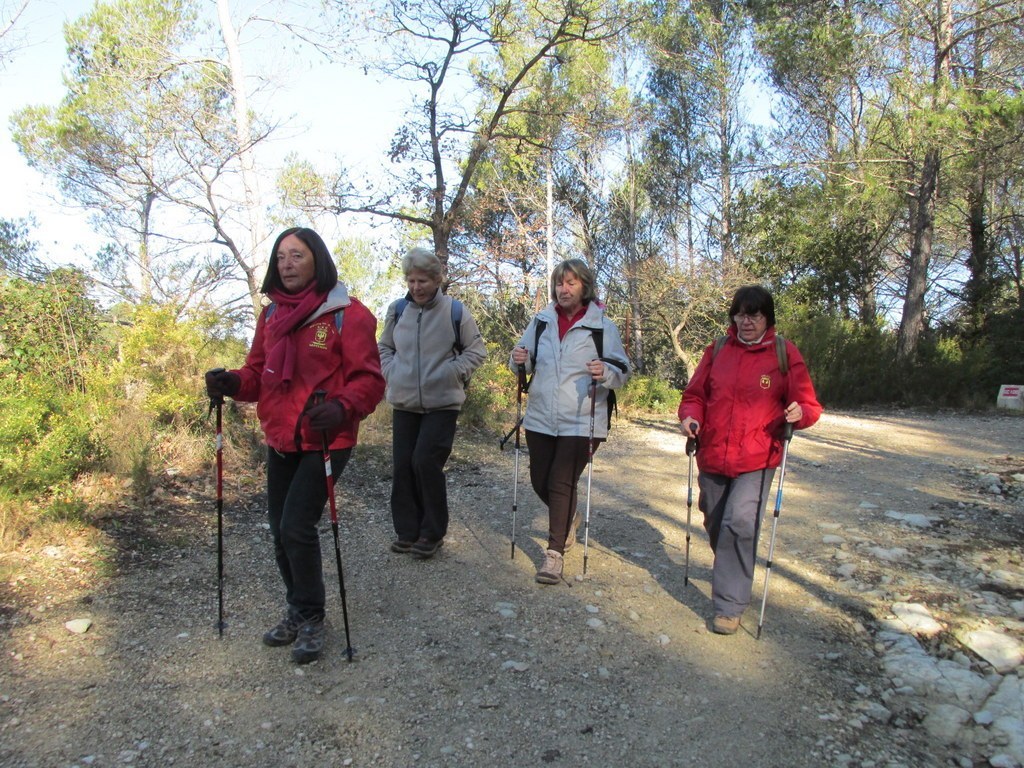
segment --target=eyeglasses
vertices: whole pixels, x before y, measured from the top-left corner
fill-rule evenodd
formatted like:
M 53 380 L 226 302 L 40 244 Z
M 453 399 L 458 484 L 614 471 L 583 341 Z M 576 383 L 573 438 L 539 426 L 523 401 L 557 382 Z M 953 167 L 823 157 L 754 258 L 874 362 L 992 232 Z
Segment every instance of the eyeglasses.
M 738 324 L 745 320 L 749 320 L 756 323 L 765 319 L 764 313 L 759 312 L 750 314 L 744 313 L 740 313 L 733 316 L 733 320 Z

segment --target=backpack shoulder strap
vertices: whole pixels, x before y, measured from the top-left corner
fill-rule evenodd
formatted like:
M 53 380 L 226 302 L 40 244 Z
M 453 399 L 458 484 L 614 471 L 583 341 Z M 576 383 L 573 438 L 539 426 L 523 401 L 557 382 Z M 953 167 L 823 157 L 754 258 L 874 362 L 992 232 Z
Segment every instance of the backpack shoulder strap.
M 712 354 L 712 359 L 719 353 L 722 348 L 726 343 L 728 339 L 728 335 L 723 335 L 718 337 L 714 343 Z
M 461 326 L 463 315 L 463 304 L 458 300 L 453 298 L 451 308 L 451 318 L 453 329 L 455 336 L 455 341 L 454 348 L 457 354 L 461 354 L 464 350 L 461 337 Z
M 535 332 L 533 348 L 530 353 L 531 373 L 527 379 L 523 387 L 523 392 L 528 392 L 529 388 L 536 373 L 536 364 L 540 337 L 544 331 L 547 325 L 547 321 L 540 319 L 538 316 L 535 320 Z
M 395 323 L 397 323 L 409 303 L 409 300 L 403 297 L 398 300 L 395 305 Z
M 780 335 L 776 335 L 775 342 L 776 351 L 780 372 L 784 375 L 788 375 L 788 352 L 786 346 L 785 339 Z

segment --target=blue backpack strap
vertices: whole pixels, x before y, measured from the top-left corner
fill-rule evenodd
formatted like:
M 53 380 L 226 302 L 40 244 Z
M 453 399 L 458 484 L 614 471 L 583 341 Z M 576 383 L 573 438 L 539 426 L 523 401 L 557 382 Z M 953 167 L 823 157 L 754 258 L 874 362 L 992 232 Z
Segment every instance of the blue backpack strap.
M 454 348 L 457 354 L 461 354 L 464 350 L 461 337 L 461 324 L 463 316 L 463 312 L 464 308 L 462 303 L 456 299 L 452 299 L 451 314 L 451 319 L 455 336 Z
M 451 317 L 455 339 L 453 348 L 457 354 L 461 354 L 464 350 L 464 346 L 461 339 L 461 325 L 464 309 L 463 303 L 452 298 Z M 396 325 L 409 303 L 409 299 L 403 297 L 395 302 L 395 323 Z

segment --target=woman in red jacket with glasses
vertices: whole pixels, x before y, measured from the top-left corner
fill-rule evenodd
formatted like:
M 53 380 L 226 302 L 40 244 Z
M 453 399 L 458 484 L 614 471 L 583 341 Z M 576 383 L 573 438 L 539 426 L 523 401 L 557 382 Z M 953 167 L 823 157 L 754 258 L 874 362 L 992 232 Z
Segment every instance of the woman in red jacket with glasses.
M 683 434 L 698 439 L 699 505 L 714 555 L 712 578 L 713 632 L 729 635 L 737 631 L 742 613 L 750 603 L 758 535 L 772 480 L 783 455 L 782 436 L 785 422 L 800 430 L 815 425 L 822 411 L 801 354 L 789 340 L 776 340 L 774 304 L 771 294 L 760 286 L 745 286 L 736 291 L 729 309 L 729 327 L 725 339 L 708 346 L 685 390 L 678 411 Z

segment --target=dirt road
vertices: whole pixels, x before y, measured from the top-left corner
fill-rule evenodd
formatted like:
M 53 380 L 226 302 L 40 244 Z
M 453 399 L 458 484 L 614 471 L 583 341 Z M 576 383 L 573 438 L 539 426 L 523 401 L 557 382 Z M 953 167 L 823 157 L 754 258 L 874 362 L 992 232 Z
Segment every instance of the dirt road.
M 117 574 L 87 578 L 70 541 L 50 544 L 48 578 L 13 579 L 4 587 L 0 706 L 0 764 L 7 766 L 536 766 L 895 766 L 982 765 L 983 749 L 940 744 L 921 726 L 919 709 L 894 701 L 875 638 L 876 622 L 894 601 L 927 594 L 918 556 L 953 546 L 962 556 L 992 557 L 1019 571 L 1024 515 L 1019 495 L 986 496 L 972 482 L 982 468 L 1008 472 L 1024 465 L 1024 421 L 1007 416 L 825 415 L 817 427 L 793 439 L 763 636 L 755 639 L 764 571 L 760 561 L 754 603 L 736 637 L 719 637 L 707 631 L 710 555 L 694 502 L 689 586 L 684 585 L 686 461 L 682 440 L 671 421 L 619 419 L 595 460 L 587 576 L 582 542 L 566 555 L 566 583 L 546 588 L 533 582 L 547 521 L 521 470 L 516 557 L 510 558 L 512 455 L 491 441 L 460 439 L 450 465 L 452 528 L 442 552 L 430 562 L 390 553 L 388 433 L 369 428 L 339 487 L 343 560 L 355 662 L 347 663 L 329 526 L 322 532 L 329 599 L 329 648 L 320 662 L 299 669 L 284 650 L 262 647 L 258 637 L 283 608 L 260 497 L 260 479 L 228 466 L 225 539 L 227 631 L 218 639 L 211 479 L 169 476 L 154 505 L 110 521 L 111 535 L 123 549 Z M 953 596 L 936 612 L 950 627 L 973 618 Z M 929 529 L 911 529 L 897 515 L 924 513 L 937 521 Z M 868 552 L 900 546 L 909 553 L 902 561 L 871 558 Z M 92 622 L 85 634 L 71 634 L 64 623 L 82 617 Z M 884 704 L 889 716 L 872 715 L 871 704 Z

